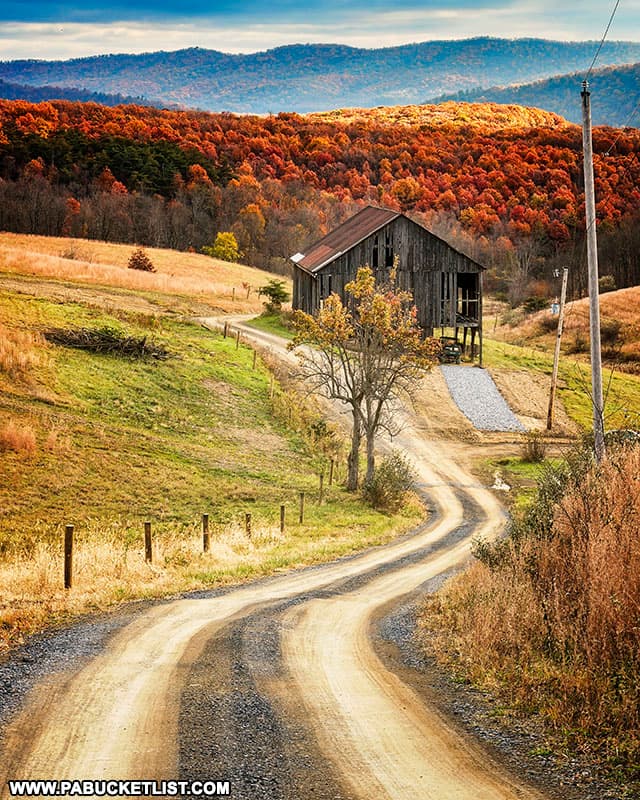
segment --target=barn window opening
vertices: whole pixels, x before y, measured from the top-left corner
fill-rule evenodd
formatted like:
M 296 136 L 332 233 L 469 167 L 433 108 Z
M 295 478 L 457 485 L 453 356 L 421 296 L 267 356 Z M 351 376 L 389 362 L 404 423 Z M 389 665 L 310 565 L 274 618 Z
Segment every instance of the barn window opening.
M 376 236 L 373 243 L 372 262 L 372 269 L 376 270 L 379 266 L 379 249 L 378 236 Z
M 385 266 L 390 269 L 393 265 L 393 249 L 391 233 L 390 231 L 386 231 L 385 236 Z

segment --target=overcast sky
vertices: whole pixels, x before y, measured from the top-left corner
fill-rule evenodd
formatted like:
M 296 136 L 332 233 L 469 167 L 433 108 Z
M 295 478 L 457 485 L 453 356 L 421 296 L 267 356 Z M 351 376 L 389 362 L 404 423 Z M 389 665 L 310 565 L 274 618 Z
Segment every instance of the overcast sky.
M 58 0 L 0 0 L 0 58 L 69 58 L 102 53 L 172 50 L 196 46 L 232 52 L 252 52 L 286 44 L 314 42 L 341 43 L 365 47 L 376 47 L 422 41 L 488 35 L 502 37 L 540 37 L 564 40 L 601 39 L 615 0 L 406 0 L 189 0 L 177 3 L 158 0 L 122 0 L 62 2 Z M 608 38 L 640 41 L 640 0 L 622 0 Z

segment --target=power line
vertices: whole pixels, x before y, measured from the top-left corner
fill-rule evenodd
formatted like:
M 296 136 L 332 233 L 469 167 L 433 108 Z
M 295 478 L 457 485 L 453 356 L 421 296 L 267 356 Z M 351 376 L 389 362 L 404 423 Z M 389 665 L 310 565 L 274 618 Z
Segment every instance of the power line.
M 636 114 L 640 109 L 640 98 L 636 104 L 636 105 L 631 113 L 620 130 L 618 135 L 615 140 L 609 148 L 604 154 L 605 157 L 610 155 L 613 149 L 626 131 L 629 126 L 631 121 Z
M 601 50 L 603 46 L 616 13 L 621 0 L 616 0 L 616 2 L 608 23 L 601 41 L 598 47 L 590 66 L 585 78 L 585 81 L 588 81 Z
M 640 163 L 640 158 L 637 151 L 633 150 L 629 155 L 632 156 L 628 160 L 627 164 L 623 164 L 623 174 L 618 176 L 620 181 L 630 175 L 632 160 L 634 158 Z M 591 228 L 594 224 L 597 224 L 597 220 L 595 217 L 587 226 L 585 217 L 585 234 L 588 235 Z M 618 138 L 607 152 L 603 154 L 603 157 L 611 155 L 611 150 L 620 137 Z M 582 249 L 582 254 L 584 257 L 586 250 L 586 237 Z M 640 108 L 640 101 L 639 106 Z

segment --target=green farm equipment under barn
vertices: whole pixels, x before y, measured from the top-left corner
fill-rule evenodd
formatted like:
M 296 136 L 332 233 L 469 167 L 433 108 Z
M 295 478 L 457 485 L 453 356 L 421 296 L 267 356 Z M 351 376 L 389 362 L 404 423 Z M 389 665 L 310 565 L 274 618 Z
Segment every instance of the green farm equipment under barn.
M 439 358 L 441 363 L 460 363 L 462 354 L 462 349 L 461 345 L 455 337 L 440 336 L 441 350 Z

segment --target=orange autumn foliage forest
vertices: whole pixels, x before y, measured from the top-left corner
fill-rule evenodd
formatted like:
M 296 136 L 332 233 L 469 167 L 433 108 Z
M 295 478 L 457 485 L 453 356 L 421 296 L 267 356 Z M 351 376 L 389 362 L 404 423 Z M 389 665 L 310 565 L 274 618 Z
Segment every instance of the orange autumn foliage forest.
M 197 249 L 211 241 L 217 230 L 234 229 L 246 255 L 263 267 L 300 249 L 364 202 L 394 207 L 415 214 L 427 223 L 447 218 L 463 238 L 493 240 L 508 249 L 533 236 L 543 240 L 548 251 L 565 246 L 581 235 L 583 212 L 581 129 L 552 113 L 515 106 L 448 103 L 442 105 L 343 110 L 306 115 L 244 116 L 130 106 L 111 107 L 62 101 L 33 104 L 23 101 L 0 101 L 0 175 L 5 192 L 9 183 L 39 179 L 53 185 L 66 204 L 48 230 L 34 220 L 17 222 L 5 214 L 0 225 L 23 233 L 25 225 L 38 226 L 33 232 L 83 235 Z M 598 219 L 605 229 L 613 230 L 640 212 L 640 131 L 596 128 L 594 138 Z M 141 195 L 153 196 L 159 227 L 180 228 L 180 219 L 201 215 L 188 241 L 157 234 L 154 240 L 121 221 L 96 232 L 94 216 L 104 215 L 107 202 L 94 199 L 100 194 L 109 194 L 109 204 L 126 217 Z M 65 153 L 78 151 L 72 164 L 65 162 Z M 127 149 L 128 158 L 117 158 L 117 147 Z M 83 204 L 93 203 L 92 214 L 83 213 Z M 141 163 L 131 171 L 132 152 Z

